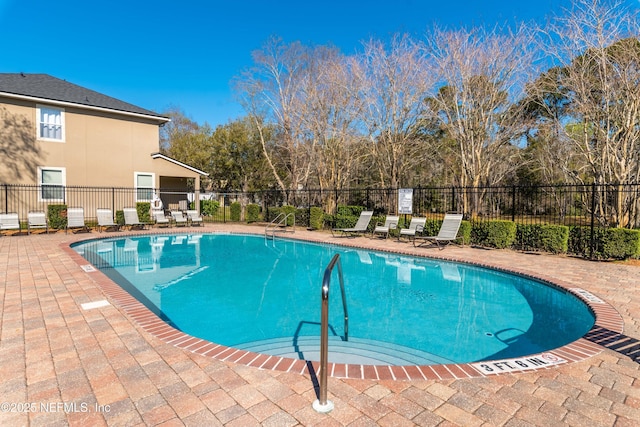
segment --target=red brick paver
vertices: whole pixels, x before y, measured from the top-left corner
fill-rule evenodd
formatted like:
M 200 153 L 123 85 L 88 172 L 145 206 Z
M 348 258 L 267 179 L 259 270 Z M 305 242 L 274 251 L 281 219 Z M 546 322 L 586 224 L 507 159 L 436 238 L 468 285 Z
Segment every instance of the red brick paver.
M 105 236 L 97 233 L 72 235 L 58 234 L 0 236 L 0 426 L 44 425 L 218 425 L 239 426 L 336 425 L 550 425 L 640 425 L 640 367 L 630 356 L 637 357 L 640 334 L 640 267 L 619 263 L 598 263 L 573 258 L 451 246 L 442 251 L 429 248 L 414 248 L 406 243 L 362 237 L 350 239 L 335 238 L 326 233 L 297 231 L 294 237 L 407 253 L 416 253 L 514 270 L 534 277 L 546 276 L 565 288 L 580 288 L 607 302 L 609 313 L 602 313 L 600 328 L 586 338 L 563 350 L 563 357 L 574 356 L 574 362 L 541 370 L 482 377 L 464 367 L 371 369 L 367 367 L 335 365 L 329 383 L 329 396 L 336 408 L 328 414 L 318 414 L 310 407 L 317 395 L 305 365 L 233 351 L 179 335 L 169 341 L 171 331 L 137 308 L 137 302 L 98 272 L 85 272 L 80 266 L 87 263 L 67 248 L 72 241 Z M 207 225 L 205 231 L 218 230 L 259 233 L 263 230 L 252 226 Z M 80 304 L 107 299 L 111 305 L 84 311 Z M 344 378 L 351 371 L 375 373 L 376 377 Z M 227 354 L 224 361 L 213 354 Z M 405 381 L 391 378 L 419 378 Z

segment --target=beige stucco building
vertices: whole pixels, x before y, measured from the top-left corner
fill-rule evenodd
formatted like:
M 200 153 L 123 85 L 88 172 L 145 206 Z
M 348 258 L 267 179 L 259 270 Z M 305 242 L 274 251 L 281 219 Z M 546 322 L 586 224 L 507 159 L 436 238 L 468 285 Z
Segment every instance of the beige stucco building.
M 159 153 L 159 128 L 170 120 L 156 113 L 45 74 L 19 74 L 0 74 L 0 185 L 19 191 L 13 186 L 34 186 L 29 195 L 22 194 L 19 198 L 28 200 L 30 210 L 40 209 L 48 203 L 65 203 L 69 205 L 90 204 L 87 209 L 111 204 L 114 210 L 139 201 L 150 201 L 154 193 L 160 192 L 166 207 L 186 199 L 186 190 L 191 189 L 197 196 L 200 186 L 200 177 L 206 173 L 167 157 Z M 79 196 L 83 191 L 75 187 L 91 187 L 118 188 L 118 201 L 87 200 Z M 0 210 L 21 211 L 28 208 L 16 206 Z M 5 204 L 19 203 L 12 199 Z M 132 197 L 126 197 L 127 189 Z

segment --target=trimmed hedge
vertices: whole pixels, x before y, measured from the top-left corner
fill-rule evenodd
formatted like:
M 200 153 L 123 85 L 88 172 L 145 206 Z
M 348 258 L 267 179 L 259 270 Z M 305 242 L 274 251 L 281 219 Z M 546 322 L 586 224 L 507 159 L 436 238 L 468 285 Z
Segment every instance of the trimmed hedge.
M 293 206 L 285 205 L 280 208 L 282 213 L 286 215 L 293 214 L 293 216 L 287 217 L 287 226 L 294 226 L 296 222 L 300 226 L 302 223 L 302 214 L 298 212 L 303 210 L 297 209 Z
M 151 217 L 150 215 L 151 203 L 149 202 L 137 202 L 136 204 L 136 208 L 138 216 L 139 221 L 142 223 L 152 223 Z
M 242 208 L 241 204 L 238 202 L 232 202 L 230 206 L 230 219 L 231 221 L 235 221 L 237 222 L 241 220 L 241 216 Z
M 260 206 L 256 204 L 248 204 L 246 207 L 246 221 L 249 223 L 256 222 L 260 221 Z
M 474 224 L 471 233 L 471 242 L 480 246 L 491 247 L 501 249 L 512 247 L 516 237 L 516 225 L 514 222 L 502 220 L 493 220 Z
M 365 210 L 365 207 L 361 206 L 353 206 L 339 205 L 336 210 L 336 215 L 324 215 L 324 221 L 332 228 L 351 228 L 356 224 L 361 212 Z M 368 231 L 372 231 L 377 219 L 373 217 L 369 225 Z
M 365 207 L 361 206 L 355 206 L 339 205 L 337 208 L 336 212 L 336 216 L 353 216 L 357 218 L 359 217 L 361 212 L 365 210 Z
M 324 227 L 324 213 L 321 207 L 311 207 L 310 210 L 309 224 L 309 228 L 316 230 L 322 230 Z
M 336 215 L 335 217 L 331 216 L 326 216 L 326 218 L 331 225 L 332 228 L 350 228 L 354 227 L 358 220 L 360 215 Z M 372 219 L 367 229 L 367 232 L 372 232 L 377 222 L 376 217 L 372 217 Z
M 471 241 L 472 226 L 471 222 L 464 220 L 461 223 L 460 228 L 458 232 L 458 236 L 462 241 L 463 244 L 469 244 Z
M 50 204 L 47 208 L 47 216 L 49 223 L 49 228 L 61 230 L 66 228 L 67 222 L 67 204 Z
M 115 213 L 115 223 L 121 226 L 124 226 L 125 224 L 125 219 L 123 210 L 117 210 Z
M 618 228 L 603 229 L 599 228 L 594 228 L 594 250 L 593 254 L 590 253 L 591 239 L 591 232 L 590 227 L 582 227 L 576 226 L 570 228 L 569 237 L 569 252 L 585 257 L 591 256 L 595 259 L 619 259 L 636 258 L 640 257 L 640 230 L 634 230 Z
M 617 228 L 606 229 L 605 237 L 602 246 L 602 253 L 606 258 L 623 259 L 640 257 L 640 230 L 636 230 Z
M 571 253 L 590 258 L 590 246 L 591 232 L 589 227 L 569 227 L 561 225 L 547 225 L 543 224 L 527 225 L 504 220 L 494 220 L 472 223 L 463 219 L 457 236 L 465 244 L 473 244 L 486 247 L 534 251 L 542 251 L 556 254 Z M 613 259 L 640 258 L 640 230 L 594 228 L 595 250 L 593 255 L 594 259 Z M 269 208 L 268 215 L 271 221 L 286 208 L 289 213 L 293 208 L 296 213 L 296 225 L 306 224 L 313 229 L 322 229 L 325 224 L 333 228 L 349 228 L 355 225 L 361 213 L 365 208 L 361 206 L 346 206 L 342 205 L 337 208 L 337 215 L 324 214 L 319 206 L 308 209 L 296 209 L 292 207 Z M 425 222 L 424 235 L 435 236 L 439 231 L 443 220 L 429 219 Z M 367 231 L 372 231 L 376 223 L 384 221 L 385 216 L 373 216 Z M 405 228 L 408 226 L 409 218 L 400 217 L 399 227 Z
M 538 224 L 534 225 L 521 224 L 517 224 L 516 235 L 516 240 L 514 243 L 514 248 L 522 250 L 532 251 L 543 251 L 553 253 L 567 253 L 568 249 L 569 235 L 569 227 L 560 225 L 542 225 Z
M 219 209 L 220 205 L 219 201 L 215 200 L 201 200 L 200 203 L 200 210 L 202 215 L 211 217 L 215 216 Z

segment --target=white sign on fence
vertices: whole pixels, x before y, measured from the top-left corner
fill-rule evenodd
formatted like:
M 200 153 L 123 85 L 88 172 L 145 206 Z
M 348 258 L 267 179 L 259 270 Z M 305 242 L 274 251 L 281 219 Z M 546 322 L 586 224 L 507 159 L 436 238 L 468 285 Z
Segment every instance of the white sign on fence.
M 412 214 L 413 196 L 413 189 L 398 189 L 398 214 Z

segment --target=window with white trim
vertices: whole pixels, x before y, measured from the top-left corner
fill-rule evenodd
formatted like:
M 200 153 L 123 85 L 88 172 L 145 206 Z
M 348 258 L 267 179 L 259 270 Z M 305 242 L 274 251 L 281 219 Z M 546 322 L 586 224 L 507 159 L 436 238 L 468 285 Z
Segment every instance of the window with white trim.
M 136 201 L 152 202 L 153 197 L 155 177 L 155 174 L 151 173 L 147 173 L 135 172 L 135 176 L 134 178 L 135 182 L 136 194 Z
M 38 125 L 38 139 L 53 141 L 64 142 L 65 138 L 64 125 L 64 109 L 47 106 L 38 105 L 36 110 Z
M 39 167 L 38 170 L 39 181 L 38 183 L 40 187 L 39 197 L 41 201 L 61 202 L 64 201 L 64 196 L 66 181 L 66 172 L 65 168 L 47 167 Z

